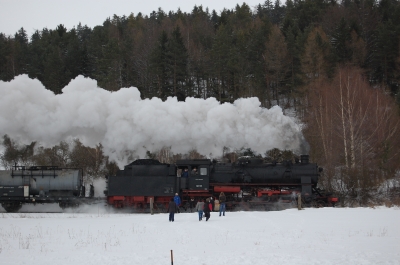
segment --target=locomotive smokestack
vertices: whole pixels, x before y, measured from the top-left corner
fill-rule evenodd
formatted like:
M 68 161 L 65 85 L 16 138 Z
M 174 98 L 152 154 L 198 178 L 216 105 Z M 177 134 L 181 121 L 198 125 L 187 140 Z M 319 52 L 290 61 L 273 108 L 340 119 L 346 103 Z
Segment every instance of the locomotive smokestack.
M 301 155 L 301 164 L 308 164 L 309 162 L 309 155 Z

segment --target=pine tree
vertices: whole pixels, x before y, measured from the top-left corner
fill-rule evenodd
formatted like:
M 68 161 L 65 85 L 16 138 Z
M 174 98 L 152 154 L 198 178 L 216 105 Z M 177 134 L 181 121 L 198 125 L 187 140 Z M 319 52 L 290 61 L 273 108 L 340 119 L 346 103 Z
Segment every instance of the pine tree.
M 328 76 L 329 65 L 328 62 L 328 57 L 330 53 L 330 45 L 327 37 L 325 33 L 321 27 L 315 27 L 309 34 L 306 41 L 304 51 L 301 60 L 302 69 L 305 75 L 305 80 L 311 80 L 323 78 Z
M 168 62 L 168 45 L 169 39 L 167 33 L 163 30 L 160 36 L 157 43 L 152 53 L 151 60 L 151 65 L 152 71 L 155 77 L 156 77 L 155 81 L 159 96 L 163 99 L 165 99 L 169 96 L 173 96 L 168 80 L 168 69 L 169 71 Z
M 187 50 L 183 42 L 183 39 L 180 30 L 179 26 L 176 26 L 168 43 L 167 50 L 168 70 L 168 74 L 170 81 L 172 84 L 172 89 L 174 96 L 178 96 L 178 91 L 182 95 L 187 94 L 187 79 L 188 81 L 187 72 L 187 65 L 188 59 Z
M 14 64 L 14 72 L 15 70 L 14 76 L 29 72 L 27 68 L 28 64 L 28 36 L 24 28 L 22 28 L 15 34 L 14 39 L 14 50 L 13 48 L 15 61 Z
M 265 77 L 267 81 L 267 86 L 272 93 L 272 97 L 280 106 L 279 94 L 285 94 L 283 83 L 284 85 L 288 70 L 288 66 L 290 65 L 290 60 L 287 48 L 284 37 L 280 30 L 278 26 L 273 26 L 272 30 L 268 40 L 265 45 L 265 50 L 263 54 L 263 58 L 265 66 Z
M 7 38 L 4 34 L 0 34 L 0 79 L 4 81 L 8 81 L 12 79 L 13 79 L 15 72 L 13 69 L 12 56 L 11 49 L 12 51 L 12 41 L 8 36 Z
M 213 59 L 213 73 L 215 85 L 214 95 L 218 98 L 219 101 L 225 101 L 226 94 L 228 87 L 229 78 L 229 74 L 228 63 L 230 59 L 230 51 L 232 48 L 231 43 L 232 43 L 230 31 L 228 27 L 224 25 L 220 25 L 216 33 L 211 52 L 211 56 Z
M 302 80 L 300 56 L 300 50 L 301 52 L 300 43 L 299 30 L 297 27 L 293 28 L 290 25 L 285 33 L 286 35 L 286 42 L 288 51 L 289 69 L 286 81 L 286 86 L 291 90 L 289 94 L 293 100 L 293 104 L 296 108 L 296 99 L 300 98 L 300 91 L 299 89 L 302 85 Z
M 44 64 L 45 52 L 47 48 L 48 44 L 46 43 L 46 39 L 43 35 L 42 33 L 37 30 L 32 34 L 31 39 L 29 51 L 29 63 L 28 70 L 30 79 L 31 78 L 37 78 L 37 79 L 42 81 L 44 78 Z
M 371 65 L 374 70 L 373 74 L 375 81 L 381 83 L 383 87 L 387 88 L 392 92 L 397 92 L 399 83 L 396 80 L 396 75 L 400 69 L 396 67 L 396 60 L 399 55 L 398 47 L 399 43 L 399 39 L 400 31 L 396 32 L 396 26 L 391 23 L 389 20 L 386 24 L 381 24 L 378 28 L 376 34 L 376 48 L 372 55 Z
M 351 38 L 350 29 L 347 24 L 343 16 L 333 34 L 331 43 L 333 48 L 333 50 L 337 59 L 338 63 L 344 63 L 347 61 L 351 60 L 352 55 L 351 50 L 349 46 L 351 42 Z
M 46 57 L 44 61 L 43 78 L 42 82 L 44 86 L 48 89 L 52 91 L 56 94 L 60 94 L 63 87 L 64 71 L 64 64 L 61 58 L 61 51 L 59 47 L 55 46 L 51 46 L 46 54 Z

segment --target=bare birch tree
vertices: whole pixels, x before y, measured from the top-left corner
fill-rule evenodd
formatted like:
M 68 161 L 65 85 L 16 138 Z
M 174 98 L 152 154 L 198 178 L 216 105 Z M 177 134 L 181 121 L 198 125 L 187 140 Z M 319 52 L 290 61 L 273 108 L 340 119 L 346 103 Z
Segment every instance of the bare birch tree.
M 320 156 L 319 160 L 329 168 L 329 184 L 334 185 L 346 196 L 356 198 L 360 202 L 366 200 L 369 191 L 377 187 L 382 181 L 393 177 L 399 168 L 400 142 L 398 138 L 400 121 L 394 101 L 380 90 L 370 86 L 358 68 L 342 67 L 338 72 L 335 78 L 329 82 L 323 82 L 310 93 L 311 108 L 308 115 L 309 127 L 306 131 L 307 136 L 313 139 L 315 145 L 320 147 L 320 151 L 314 151 Z

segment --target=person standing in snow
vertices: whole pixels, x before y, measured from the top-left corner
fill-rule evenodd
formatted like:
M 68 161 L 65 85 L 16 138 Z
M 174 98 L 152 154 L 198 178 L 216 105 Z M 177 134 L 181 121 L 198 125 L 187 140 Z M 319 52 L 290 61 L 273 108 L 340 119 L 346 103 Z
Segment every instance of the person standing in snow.
M 195 208 L 195 209 L 198 213 L 199 219 L 200 222 L 202 220 L 204 207 L 204 200 L 199 200 L 196 205 Z
M 204 205 L 204 212 L 206 219 L 207 222 L 211 216 L 210 212 L 212 211 L 212 206 L 210 202 L 210 200 L 211 199 L 207 198 L 206 203 Z
M 177 211 L 178 213 L 180 212 L 179 207 L 181 204 L 181 199 L 178 194 L 179 193 L 176 193 L 174 198 L 173 199 L 173 200 L 175 203 L 177 207 Z
M 192 213 L 193 208 L 195 208 L 195 202 L 194 198 L 191 198 L 189 202 L 190 213 L 191 211 Z
M 210 203 L 212 207 L 211 211 L 214 211 L 215 203 L 214 198 L 212 197 L 210 197 Z
M 225 215 L 225 210 L 226 206 L 225 204 L 226 200 L 226 196 L 225 196 L 224 192 L 221 192 L 219 196 L 219 202 L 220 206 L 219 211 L 219 216 L 221 216 L 222 212 L 224 217 Z
M 175 203 L 173 198 L 171 198 L 171 201 L 169 203 L 167 212 L 169 212 L 169 220 L 170 222 L 174 222 L 174 215 L 177 210 L 177 206 L 176 203 Z

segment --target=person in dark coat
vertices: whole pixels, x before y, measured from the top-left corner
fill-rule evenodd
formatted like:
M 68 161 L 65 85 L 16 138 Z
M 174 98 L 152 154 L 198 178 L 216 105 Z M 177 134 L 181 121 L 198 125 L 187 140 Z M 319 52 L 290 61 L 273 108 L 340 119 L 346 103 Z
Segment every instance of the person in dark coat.
M 220 205 L 219 212 L 219 216 L 221 216 L 222 212 L 224 217 L 225 215 L 225 211 L 226 207 L 225 203 L 226 201 L 226 197 L 224 193 L 225 192 L 221 192 L 219 196 L 219 201 Z
M 191 198 L 189 202 L 190 211 L 191 213 L 194 207 L 195 209 L 196 203 L 195 201 L 194 198 Z
M 171 201 L 169 203 L 167 212 L 169 212 L 169 220 L 170 222 L 174 222 L 174 215 L 177 210 L 177 206 L 176 203 L 175 203 L 173 198 L 171 198 Z
M 211 210 L 212 212 L 212 206 L 210 202 L 210 201 L 209 197 L 206 201 L 206 203 L 204 205 L 204 212 L 206 219 L 206 221 L 208 221 L 211 215 L 210 214 Z
M 182 178 L 188 178 L 189 176 L 188 168 L 185 168 L 181 175 Z

